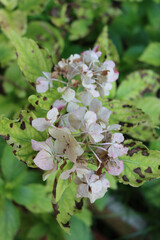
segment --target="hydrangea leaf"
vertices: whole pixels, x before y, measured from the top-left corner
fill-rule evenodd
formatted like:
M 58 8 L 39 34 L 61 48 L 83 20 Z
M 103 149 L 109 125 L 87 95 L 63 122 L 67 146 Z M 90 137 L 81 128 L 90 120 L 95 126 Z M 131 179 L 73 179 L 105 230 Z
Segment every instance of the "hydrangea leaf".
M 12 202 L 6 199 L 0 199 L 0 228 L 1 240 L 13 240 L 19 228 L 20 222 L 20 218 L 18 210 L 12 203 Z
M 90 20 L 86 19 L 81 19 L 73 21 L 73 23 L 71 25 L 70 30 L 69 28 L 70 34 L 69 39 L 72 41 L 74 41 L 84 37 L 87 35 L 90 29 L 89 27 L 91 23 Z
M 26 31 L 27 23 L 26 13 L 22 12 L 19 10 L 14 11 L 12 12 L 8 12 L 2 9 L 0 9 L 0 25 L 2 30 L 7 37 L 11 37 L 10 36 L 11 31 L 15 31 L 15 33 L 19 35 L 23 35 Z
M 159 99 L 155 97 L 149 96 L 151 97 L 145 97 L 136 101 L 136 106 L 141 109 L 150 116 L 150 117 L 153 122 L 153 123 L 158 124 L 159 124 L 160 120 L 160 99 Z
M 38 44 L 44 48 L 48 49 L 52 54 L 54 63 L 56 63 L 59 56 L 62 52 L 64 47 L 64 41 L 58 29 L 54 27 L 50 24 L 46 22 L 40 21 L 33 21 L 29 23 L 27 30 L 26 37 L 31 38 L 35 41 L 39 43 Z M 56 52 L 56 56 L 54 55 Z
M 21 0 L 18 5 L 20 10 L 27 12 L 29 15 L 33 15 L 40 14 L 44 9 L 48 1 L 49 0 Z
M 124 169 L 122 173 L 117 177 L 120 183 L 128 184 L 132 186 L 137 187 L 143 184 L 144 182 L 149 181 L 152 179 L 155 179 L 160 178 L 160 151 L 150 150 L 141 142 L 139 142 L 132 140 L 126 140 L 124 143 L 125 146 L 129 148 L 128 153 L 119 158 L 124 161 Z
M 39 76 L 43 76 L 43 72 L 49 72 L 51 71 L 52 63 L 51 57 L 48 53 L 48 51 L 44 49 L 39 49 L 38 45 L 32 40 L 31 39 L 23 38 L 19 37 L 16 33 L 12 32 L 11 36 L 11 40 L 16 49 L 17 54 L 18 58 L 18 64 L 23 74 L 29 82 L 33 85 L 35 85 L 36 80 Z
M 26 186 L 20 186 L 14 189 L 14 190 L 12 193 L 12 197 L 15 202 L 26 207 L 28 210 L 34 213 L 41 213 L 52 212 L 53 209 L 52 208 L 51 199 L 48 194 L 46 190 L 45 186 L 44 186 L 40 184 L 30 184 Z
M 53 90 L 48 90 L 47 92 L 34 95 L 31 95 L 28 100 L 29 100 L 29 101 L 31 105 L 29 105 L 29 108 L 34 109 L 37 111 L 39 111 L 46 114 L 46 112 L 50 110 L 55 100 L 60 98 L 61 94 L 56 90 L 58 89 L 51 89 Z
M 100 46 L 100 50 L 102 53 L 102 54 L 101 58 L 104 59 L 106 55 L 107 59 L 108 60 L 112 60 L 116 62 L 117 64 L 119 61 L 119 55 L 115 46 L 112 41 L 109 37 L 108 33 L 108 29 L 106 25 L 103 29 L 102 33 L 101 33 L 96 42 L 95 45 L 99 45 Z
M 109 120 L 110 120 L 109 124 L 120 124 L 122 127 L 122 133 L 127 134 L 138 139 L 143 141 L 152 140 L 156 139 L 158 137 L 155 130 L 155 126 L 152 122 L 149 116 L 140 109 L 139 109 L 131 103 L 133 102 L 127 101 L 122 101 L 116 100 L 108 101 L 105 99 L 102 100 L 104 106 L 106 107 L 112 112 Z
M 13 103 L 13 98 L 10 97 L 12 96 L 6 96 L 0 95 L 0 114 L 5 114 L 5 116 L 10 117 L 14 114 L 19 110 L 19 105 L 14 102 Z
M 151 70 L 138 70 L 140 71 L 136 71 L 130 74 L 123 80 L 118 89 L 116 97 L 119 99 L 133 100 L 136 99 L 143 97 L 144 95 L 150 93 L 154 95 L 160 86 L 160 76 L 153 71 Z
M 77 186 L 74 182 L 74 177 L 71 181 L 67 180 L 64 180 L 60 179 L 60 175 L 62 172 L 62 170 L 59 170 L 58 174 L 57 172 L 57 177 L 55 178 L 53 190 L 53 198 L 52 202 L 57 221 L 63 230 L 68 233 L 70 232 L 70 222 L 71 216 L 75 214 L 76 212 L 81 210 L 83 206 L 83 199 L 77 198 L 76 197 L 77 190 Z M 71 164 L 69 162 L 63 169 L 63 171 L 68 169 L 71 168 Z
M 17 5 L 17 0 L 0 0 L 1 3 L 9 10 L 10 10 L 14 9 Z
M 7 38 L 4 34 L 0 34 L 0 65 L 3 67 L 1 68 L 5 67 L 10 64 L 10 62 L 16 59 L 14 48 L 11 44 Z
M 160 66 L 160 43 L 158 42 L 154 42 L 150 43 L 140 57 L 139 60 L 145 63 L 147 63 L 157 67 Z
M 0 118 L 0 133 L 7 142 L 7 143 L 13 147 L 13 152 L 18 159 L 22 161 L 27 163 L 27 165 L 31 167 L 35 167 L 35 165 L 33 162 L 33 158 L 35 157 L 36 153 L 32 148 L 31 143 L 31 139 L 33 139 L 37 141 L 43 141 L 47 138 L 47 134 L 46 131 L 42 133 L 37 131 L 37 130 L 32 127 L 32 120 L 37 117 L 32 113 L 29 113 L 25 111 L 22 111 L 20 115 L 19 120 L 10 120 L 2 116 Z

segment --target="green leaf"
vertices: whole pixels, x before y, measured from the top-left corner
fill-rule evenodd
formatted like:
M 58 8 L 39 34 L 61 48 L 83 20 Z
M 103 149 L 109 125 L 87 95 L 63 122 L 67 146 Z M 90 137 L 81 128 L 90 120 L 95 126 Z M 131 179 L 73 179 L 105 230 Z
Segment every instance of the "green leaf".
M 160 86 L 159 79 L 159 75 L 154 72 L 151 70 L 138 70 L 140 71 L 136 71 L 130 74 L 123 80 L 118 89 L 116 97 L 119 99 L 133 100 L 136 99 L 143 97 L 146 94 L 155 94 L 157 90 L 158 90 Z
M 131 136 L 140 140 L 145 141 L 155 140 L 158 136 L 155 130 L 155 126 L 151 121 L 150 117 L 146 114 L 140 109 L 139 109 L 130 101 L 126 101 L 120 100 L 122 101 L 117 100 L 107 101 L 106 99 L 102 99 L 102 101 L 103 105 L 111 111 L 111 115 L 109 121 L 110 124 L 119 124 L 121 125 L 122 133 L 127 134 Z
M 9 10 L 10 10 L 14 9 L 17 5 L 17 0 L 0 0 L 1 3 Z
M 147 114 L 149 115 L 153 123 L 158 124 L 159 124 L 160 120 L 160 99 L 159 99 L 155 97 L 149 96 L 151 97 L 145 97 L 136 101 L 136 106 L 141 109 Z
M 74 179 L 73 177 L 72 181 L 67 180 L 63 180 L 59 177 L 62 172 L 61 168 L 58 172 L 54 182 L 53 193 L 53 203 L 52 201 L 53 206 L 56 216 L 56 218 L 59 224 L 64 231 L 68 233 L 70 232 L 70 222 L 71 216 L 77 212 L 78 211 L 82 209 L 83 205 L 83 200 L 78 198 L 76 198 L 77 189 L 77 185 L 74 183 Z M 64 171 L 71 168 L 71 163 L 69 163 L 63 168 L 63 172 Z
M 108 28 L 106 25 L 103 29 L 102 33 L 101 33 L 96 42 L 95 45 L 99 45 L 100 46 L 100 50 L 102 53 L 101 59 L 105 60 L 104 59 L 106 55 L 107 56 L 107 60 L 112 60 L 116 62 L 117 64 L 119 61 L 119 56 L 116 48 L 112 41 L 109 37 L 108 32 Z
M 11 31 L 15 31 L 16 34 L 21 35 L 22 35 L 26 32 L 27 22 L 26 14 L 25 13 L 18 10 L 12 12 L 8 12 L 2 9 L 0 9 L 0 25 L 2 30 L 6 36 L 10 38 L 10 35 Z
M 48 50 L 53 56 L 54 63 L 55 61 L 56 63 L 58 59 L 63 50 L 64 46 L 64 41 L 58 29 L 54 27 L 50 24 L 46 22 L 40 21 L 33 21 L 29 23 L 27 30 L 26 37 L 30 38 L 37 42 L 42 47 L 48 49 Z
M 20 106 L 18 106 L 14 101 L 13 103 L 13 98 L 9 96 L 6 96 L 0 95 L 0 114 L 5 114 L 5 116 L 10 117 L 15 113 L 18 111 Z
M 18 120 L 10 120 L 4 117 L 0 117 L 0 134 L 3 135 L 4 139 L 6 140 L 8 144 L 13 146 L 13 152 L 18 159 L 22 161 L 27 163 L 27 165 L 31 167 L 35 167 L 35 165 L 33 162 L 33 158 L 35 157 L 36 153 L 32 148 L 31 143 L 31 139 L 33 139 L 37 141 L 43 141 L 47 138 L 47 134 L 46 131 L 42 133 L 38 132 L 37 130 L 32 127 L 32 120 L 37 117 L 32 113 L 29 113 L 25 111 L 21 111 L 23 112 L 20 115 L 20 119 Z
M 15 46 L 17 52 L 18 58 L 18 64 L 22 72 L 28 81 L 34 85 L 35 85 L 36 80 L 39 76 L 43 76 L 43 72 L 49 72 L 51 71 L 52 63 L 51 56 L 49 55 L 47 50 L 43 49 L 39 49 L 38 45 L 32 40 L 31 39 L 23 38 L 19 37 L 16 33 L 12 32 L 11 36 L 13 45 Z
M 155 178 L 160 178 L 160 151 L 156 151 L 147 149 L 147 147 L 140 142 L 137 142 L 133 140 L 126 140 L 124 143 L 125 146 L 129 148 L 128 153 L 119 158 L 124 162 L 124 169 L 122 173 L 117 177 L 120 183 L 128 184 L 132 186 L 137 187 L 141 185 L 145 182 Z
M 7 69 L 5 72 L 4 77 L 5 75 L 5 80 L 3 82 L 3 86 L 4 90 L 6 93 L 10 93 L 14 92 L 19 98 L 22 98 L 26 97 L 26 93 L 29 89 L 28 85 L 19 68 L 17 64 L 18 63 L 12 63 Z
M 29 231 L 28 236 L 27 234 L 27 238 L 37 240 L 35 239 L 39 239 L 46 235 L 48 229 L 47 228 L 44 224 L 45 223 L 38 223 L 34 225 L 34 227 L 33 225 Z
M 160 66 L 160 43 L 158 42 L 153 42 L 149 44 L 143 53 L 140 57 L 139 60 L 145 63 L 147 63 L 157 67 Z
M 89 28 L 89 27 L 91 23 L 88 19 L 81 19 L 73 21 L 69 30 L 70 34 L 69 39 L 72 41 L 79 40 L 77 39 L 83 38 L 87 35 L 90 29 Z
M 1 163 L 2 173 L 6 181 L 11 181 L 15 179 L 26 170 L 26 166 L 21 162 L 17 160 L 17 158 L 13 155 L 12 151 L 12 147 L 6 145 L 3 151 L 2 160 L 1 158 Z
M 14 190 L 12 193 L 12 197 L 15 202 L 24 206 L 30 211 L 34 213 L 43 213 L 52 212 L 51 196 L 47 193 L 45 186 L 40 184 L 30 184 L 26 186 L 20 186 L 14 189 Z
M 4 67 L 10 64 L 10 62 L 16 59 L 14 48 L 11 44 L 7 38 L 4 34 L 0 34 L 0 64 L 3 68 Z
M 9 200 L 5 199 L 3 200 L 5 201 L 1 201 L 0 204 L 0 239 L 3 240 L 13 240 L 15 235 L 19 228 L 20 219 L 18 210 Z
M 26 12 L 30 15 L 40 14 L 44 9 L 48 1 L 49 0 L 20 0 L 19 3 L 19 9 Z
M 149 148 L 152 150 L 159 150 L 160 152 L 160 138 L 154 141 L 151 141 L 149 144 Z
M 81 220 L 76 217 L 72 217 L 71 222 L 71 235 L 67 235 L 66 238 L 68 240 L 85 240 L 83 239 L 88 240 L 93 240 L 93 237 L 91 231 L 82 220 Z
M 47 92 L 35 95 L 31 95 L 28 100 L 33 107 L 34 107 L 36 111 L 39 111 L 45 114 L 46 114 L 46 112 L 50 110 L 52 105 L 53 105 L 54 101 L 60 98 L 61 94 L 57 91 L 57 87 L 56 89 L 48 90 Z M 30 108 L 32 107 L 30 106 L 29 106 Z

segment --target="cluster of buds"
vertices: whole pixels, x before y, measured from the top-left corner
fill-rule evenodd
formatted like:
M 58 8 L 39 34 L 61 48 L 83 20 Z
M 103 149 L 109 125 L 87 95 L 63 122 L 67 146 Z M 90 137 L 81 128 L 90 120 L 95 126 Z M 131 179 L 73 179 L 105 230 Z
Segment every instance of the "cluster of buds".
M 55 67 L 53 73 L 48 73 L 44 72 L 44 77 L 38 77 L 36 86 L 37 92 L 44 92 L 55 86 L 54 81 L 59 82 L 59 86 L 57 90 L 62 96 L 52 104 L 52 109 L 48 111 L 46 118 L 37 118 L 32 121 L 33 127 L 39 131 L 43 131 L 47 129 L 50 137 L 44 142 L 38 142 L 32 139 L 32 146 L 34 150 L 38 152 L 34 160 L 35 164 L 40 168 L 46 171 L 43 177 L 44 181 L 51 173 L 57 171 L 59 165 L 64 166 L 68 160 L 73 163 L 73 168 L 62 172 L 61 179 L 71 179 L 76 176 L 74 180 L 77 185 L 77 197 L 84 197 L 89 198 L 92 204 L 97 199 L 103 197 L 110 185 L 109 181 L 106 177 L 106 170 L 110 175 L 118 176 L 123 170 L 124 166 L 119 157 L 127 153 L 128 149 L 122 145 L 124 138 L 122 133 L 117 132 L 121 126 L 117 124 L 109 125 L 109 118 L 111 113 L 107 108 L 103 107 L 101 101 L 97 98 L 109 95 L 109 91 L 112 87 L 112 83 L 118 79 L 118 73 L 115 69 L 115 65 L 113 61 L 107 60 L 102 63 L 99 60 L 101 54 L 97 46 L 92 50 L 84 51 L 81 55 L 76 54 L 72 55 L 67 59 L 62 59 Z

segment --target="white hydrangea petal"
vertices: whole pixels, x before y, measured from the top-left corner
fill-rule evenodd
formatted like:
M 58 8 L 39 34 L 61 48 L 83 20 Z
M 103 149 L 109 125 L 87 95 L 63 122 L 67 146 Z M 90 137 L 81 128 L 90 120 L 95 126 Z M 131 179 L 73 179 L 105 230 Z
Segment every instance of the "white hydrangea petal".
M 39 151 L 45 148 L 46 144 L 45 141 L 41 142 L 35 141 L 36 140 L 31 140 L 32 147 L 34 151 Z
M 122 133 L 114 133 L 112 136 L 112 142 L 115 143 L 115 142 L 120 143 L 124 141 L 124 137 Z
M 49 176 L 50 175 L 57 171 L 58 167 L 58 166 L 59 165 L 55 164 L 53 169 L 49 170 L 43 174 L 42 179 L 43 177 L 43 181 L 47 180 L 47 179 Z
M 114 159 L 120 156 L 122 156 L 127 153 L 128 149 L 128 148 L 125 147 L 121 144 L 115 143 L 111 145 L 108 150 L 108 155 L 112 158 Z
M 115 167 L 111 167 L 107 172 L 112 175 L 115 176 L 116 176 L 120 175 L 124 168 L 124 164 L 123 161 L 119 160 L 115 161 L 117 162 L 117 165 Z
M 34 162 L 40 169 L 45 170 L 51 170 L 54 166 L 53 160 L 53 156 L 51 156 L 51 154 L 44 150 L 41 150 L 36 156 L 33 161 L 34 161 Z
M 78 198 L 82 198 L 84 197 L 88 198 L 89 196 L 88 185 L 83 183 L 82 182 L 79 186 L 78 184 L 77 193 L 76 197 Z
M 65 91 L 66 89 L 66 87 L 61 88 L 63 87 L 58 87 L 57 90 L 60 94 L 61 93 Z
M 49 87 L 49 83 L 45 78 L 41 77 L 39 77 L 38 79 L 37 77 L 36 84 L 36 90 L 38 93 L 42 93 L 47 91 Z
M 92 125 L 90 124 L 96 123 L 97 117 L 96 113 L 91 111 L 87 111 L 85 115 L 84 116 L 84 121 L 87 126 Z
M 89 108 L 89 110 L 94 112 L 97 113 L 98 113 L 102 106 L 102 102 L 100 101 L 96 98 L 94 98 L 91 102 Z
M 116 130 L 120 130 L 121 129 L 121 125 L 117 124 L 113 124 L 113 125 L 108 126 L 107 130 L 109 131 Z
M 75 97 L 75 91 L 73 89 L 69 88 L 67 88 L 64 92 L 62 96 L 63 99 L 67 102 L 68 102 L 72 101 Z
M 38 119 L 34 119 L 32 122 L 32 126 L 37 130 L 42 132 L 47 129 L 47 128 L 51 126 L 51 125 L 50 121 L 48 121 L 44 118 L 36 118 Z
M 80 93 L 81 100 L 83 105 L 85 106 L 89 106 L 91 101 L 92 101 L 93 98 L 91 93 L 88 91 L 84 91 Z
M 58 109 L 54 107 L 53 109 L 52 107 L 52 109 L 48 111 L 47 115 L 47 119 L 51 121 L 51 123 L 54 123 L 57 119 L 58 113 L 59 115 Z
M 67 112 L 72 112 L 78 109 L 79 107 L 79 105 L 78 104 L 73 102 L 69 102 L 67 108 Z
M 76 168 L 75 164 L 73 167 L 73 168 L 70 169 L 63 172 L 62 173 L 60 176 L 61 179 L 65 180 L 69 178 L 72 174 L 73 173 L 75 172 Z
M 43 72 L 44 76 L 48 79 L 50 80 L 51 78 L 51 72 Z

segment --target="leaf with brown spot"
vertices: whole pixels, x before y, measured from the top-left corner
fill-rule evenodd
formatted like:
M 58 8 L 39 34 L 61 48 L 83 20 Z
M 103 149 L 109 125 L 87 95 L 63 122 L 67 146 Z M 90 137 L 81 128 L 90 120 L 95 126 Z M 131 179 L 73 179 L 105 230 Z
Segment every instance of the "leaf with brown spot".
M 160 163 L 160 151 L 149 150 L 145 145 L 141 142 L 130 140 L 126 140 L 124 143 L 129 149 L 127 154 L 119 158 L 124 162 L 124 169 L 123 171 L 117 178 L 120 182 L 124 184 L 128 184 L 132 186 L 137 187 L 141 185 L 147 181 L 151 181 L 149 180 L 152 179 L 160 178 L 160 171 L 159 167 Z
M 27 113 L 26 111 L 22 111 L 20 116 L 22 117 L 17 120 L 8 120 L 10 119 L 4 117 L 0 117 L 0 135 L 4 135 L 5 140 L 6 140 L 9 145 L 13 146 L 13 151 L 15 155 L 18 159 L 23 161 L 27 163 L 27 165 L 31 167 L 35 167 L 35 164 L 33 163 L 33 159 L 37 153 L 32 149 L 31 143 L 31 139 L 33 139 L 37 141 L 43 141 L 47 138 L 47 134 L 46 131 L 42 133 L 37 131 L 38 130 L 34 129 L 30 123 L 31 119 L 35 119 L 37 117 L 32 113 Z M 10 125 L 11 126 L 13 127 L 11 129 Z

